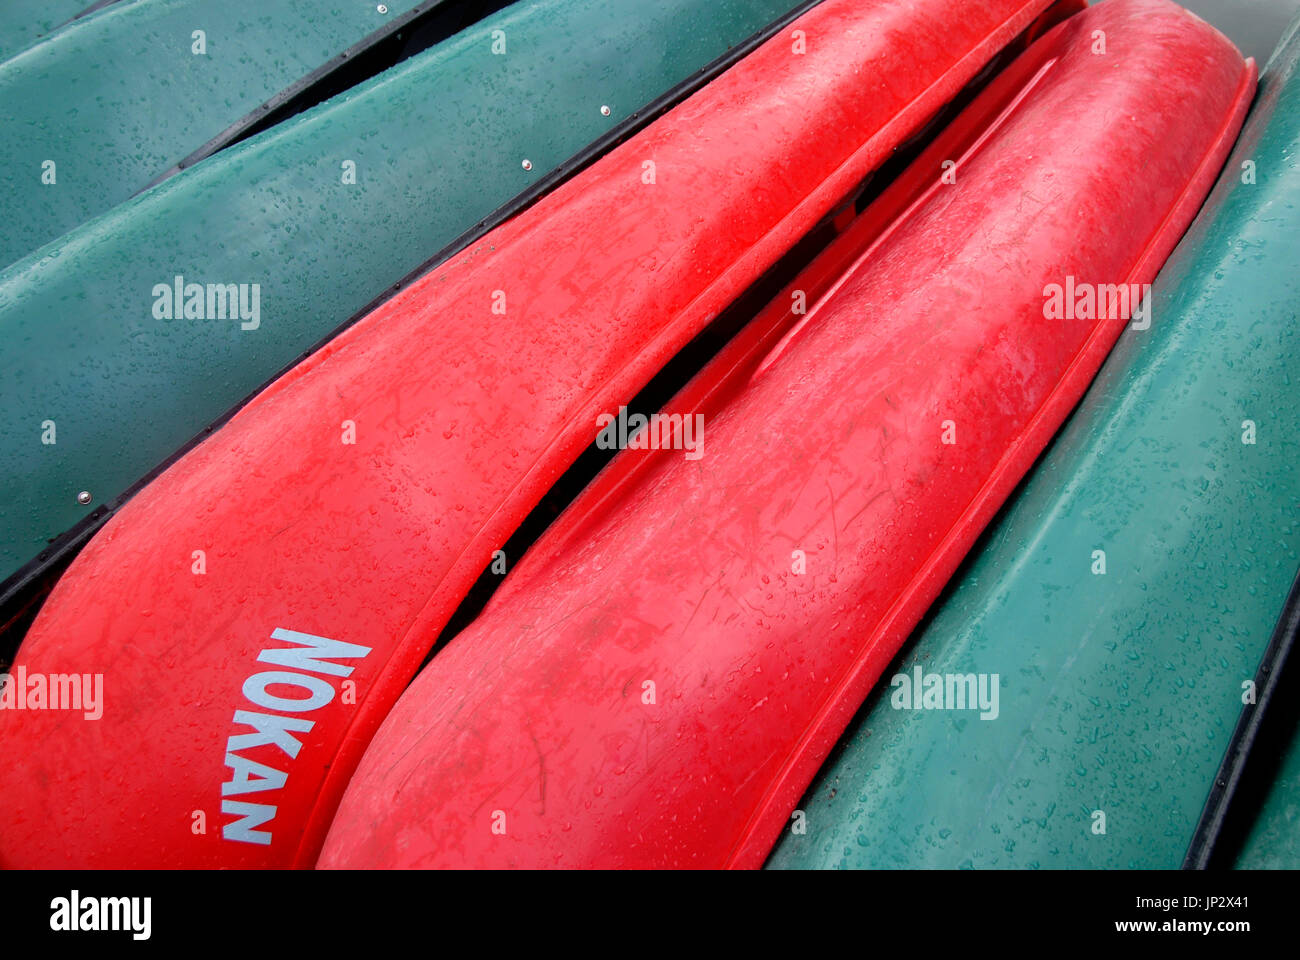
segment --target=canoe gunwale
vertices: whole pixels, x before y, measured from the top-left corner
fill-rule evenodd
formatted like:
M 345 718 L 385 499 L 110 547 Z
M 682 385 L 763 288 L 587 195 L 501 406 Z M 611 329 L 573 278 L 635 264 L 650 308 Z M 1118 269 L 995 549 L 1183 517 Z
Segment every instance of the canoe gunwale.
M 230 146 L 247 135 L 264 119 L 334 74 L 359 56 L 371 50 L 420 18 L 435 12 L 451 0 L 427 0 L 374 31 L 250 111 L 207 142 L 150 181 L 132 196 L 137 196 L 212 155 Z M 100 5 L 110 4 L 116 0 L 100 0 Z M 95 8 L 93 7 L 72 19 L 83 16 Z

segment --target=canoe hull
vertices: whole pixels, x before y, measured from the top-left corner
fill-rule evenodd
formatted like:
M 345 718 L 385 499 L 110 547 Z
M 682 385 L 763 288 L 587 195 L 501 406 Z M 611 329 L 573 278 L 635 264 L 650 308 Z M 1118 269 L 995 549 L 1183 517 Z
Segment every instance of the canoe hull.
M 1300 488 L 1293 469 L 1298 427 L 1287 415 L 1300 371 L 1300 341 L 1292 317 L 1300 292 L 1290 265 L 1300 260 L 1300 227 L 1293 212 L 1300 203 L 1300 83 L 1269 67 L 1260 84 L 1260 97 L 1206 207 L 1154 284 L 1151 329 L 1126 332 L 1078 411 L 898 666 L 899 675 L 1001 674 L 1002 706 L 996 723 L 944 711 L 894 709 L 893 689 L 882 690 L 863 711 L 835 761 L 822 771 L 802 803 L 809 832 L 784 837 L 770 864 L 777 867 L 911 867 L 1178 868 L 1184 856 L 1250 682 L 1300 561 Z
M 874 4 L 825 0 L 794 24 L 817 42 L 796 56 L 786 35 L 774 38 L 632 139 L 370 315 L 278 381 L 139 495 L 98 534 L 55 589 L 19 653 L 18 664 L 31 672 L 79 668 L 104 674 L 119 704 L 91 726 L 52 712 L 14 714 L 0 729 L 0 745 L 30 761 L 0 773 L 0 860 L 11 865 L 310 865 L 360 753 L 481 569 L 556 478 L 588 444 L 595 415 L 633 395 L 661 365 L 828 212 L 1042 10 L 1042 2 L 989 2 L 948 30 L 946 3 Z M 276 744 L 247 739 L 268 703 L 311 726 Z M 295 708 L 265 675 L 288 660 L 312 710 Z M 185 817 L 150 823 L 140 810 L 206 811 L 208 833 L 193 834 Z M 893 70 L 887 93 L 862 85 L 845 64 Z M 775 174 L 758 193 L 735 172 L 761 163 Z M 313 669 L 302 656 L 314 646 L 339 655 Z M 97 824 L 93 842 L 83 832 L 87 816 Z M 811 159 L 800 145 L 822 146 Z
M 729 352 L 687 391 L 695 399 L 731 395 L 708 420 L 698 459 L 679 449 L 624 453 L 537 543 L 480 617 L 432 660 L 384 721 L 345 797 L 320 860 L 329 867 L 757 867 L 841 729 L 979 532 L 1082 393 L 1126 318 L 1052 319 L 1044 313 L 1044 285 L 1072 274 L 1108 282 L 1148 282 L 1191 219 L 1227 153 L 1254 90 L 1254 70 L 1215 32 L 1170 3 L 1109 1 L 1058 26 L 1001 76 L 880 201 L 898 217 L 865 235 L 869 246 L 753 366 Z M 1205 99 L 1189 125 L 1181 110 L 1191 76 Z M 1091 31 L 1105 30 L 1115 62 L 1091 54 Z M 1146 162 L 1162 172 L 1127 190 L 1133 165 Z

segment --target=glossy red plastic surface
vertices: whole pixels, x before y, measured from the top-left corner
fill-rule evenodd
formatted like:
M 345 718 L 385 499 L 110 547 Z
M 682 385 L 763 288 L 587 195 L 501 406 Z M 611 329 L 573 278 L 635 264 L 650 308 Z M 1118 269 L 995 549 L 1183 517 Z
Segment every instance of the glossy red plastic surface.
M 540 202 L 419 282 L 285 376 L 131 502 L 89 545 L 56 588 L 20 651 L 17 666 L 31 674 L 103 674 L 103 718 L 57 711 L 14 711 L 0 717 L 0 861 L 9 866 L 310 865 L 361 752 L 480 571 L 558 476 L 592 440 L 596 414 L 616 408 L 1028 25 L 1047 0 L 987 0 L 965 4 L 954 18 L 950 1 L 826 0 L 709 86 Z
M 839 733 L 971 544 L 1077 400 L 1127 320 L 1044 319 L 1045 288 L 1070 276 L 1088 284 L 1149 282 L 1195 213 L 1227 154 L 1254 92 L 1255 67 L 1210 27 L 1165 0 L 1107 0 L 1052 30 L 998 79 L 863 217 L 669 406 L 707 416 L 699 460 L 680 450 L 624 451 L 522 560 L 480 618 L 442 650 L 405 693 L 374 739 L 344 798 L 320 859 L 321 866 L 757 867 Z M 791 317 L 793 292 L 811 291 L 807 316 Z M 955 183 L 941 183 L 944 160 L 955 160 Z

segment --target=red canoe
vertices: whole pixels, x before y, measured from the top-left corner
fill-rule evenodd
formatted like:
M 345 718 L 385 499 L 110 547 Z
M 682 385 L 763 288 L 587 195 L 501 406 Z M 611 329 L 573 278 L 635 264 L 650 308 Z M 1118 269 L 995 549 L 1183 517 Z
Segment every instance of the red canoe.
M 16 662 L 28 677 L 103 674 L 103 718 L 55 710 L 13 711 L 0 718 L 0 862 L 10 866 L 259 866 L 313 864 L 339 798 L 367 743 L 481 570 L 559 475 L 591 441 L 594 418 L 630 398 L 669 358 L 812 227 L 1047 6 L 1047 0 L 980 0 L 954 11 L 949 0 L 908 3 L 826 0 L 700 92 L 533 207 L 403 293 L 280 380 L 136 498 L 93 540 L 55 589 Z
M 1127 319 L 1118 304 L 1086 310 L 1086 285 L 1149 283 L 1196 211 L 1227 155 L 1254 91 L 1255 69 L 1215 30 L 1166 0 L 1106 0 L 1051 31 L 991 86 L 846 235 L 669 408 L 706 414 L 702 445 L 689 450 L 625 451 L 531 550 L 483 613 L 422 671 L 375 737 L 342 802 L 320 860 L 322 866 L 758 867 L 838 734 L 974 540 L 1082 393 Z M 1055 314 L 1053 283 L 1074 293 L 1065 317 Z M 813 292 L 806 318 L 789 316 L 800 289 Z

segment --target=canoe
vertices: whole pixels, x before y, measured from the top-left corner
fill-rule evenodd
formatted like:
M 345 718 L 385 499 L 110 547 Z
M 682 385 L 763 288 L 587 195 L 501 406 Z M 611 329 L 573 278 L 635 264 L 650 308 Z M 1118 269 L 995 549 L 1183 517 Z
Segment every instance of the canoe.
M 696 0 L 648 4 L 633 0 L 526 0 L 502 11 L 346 94 L 225 151 L 48 246 L 41 254 L 0 274 L 0 369 L 8 370 L 0 389 L 0 624 L 48 586 L 48 571 L 70 556 L 152 474 L 278 375 L 346 325 L 646 121 L 782 26 L 796 0 L 719 4 Z M 505 54 L 493 53 L 496 33 L 505 37 Z
M 836 737 L 978 534 L 1077 401 L 1132 311 L 1110 306 L 1057 319 L 1043 293 L 1047 284 L 1147 284 L 1214 182 L 1254 91 L 1254 71 L 1222 36 L 1167 0 L 1106 0 L 1049 31 L 972 103 L 883 197 L 884 214 L 867 209 L 864 246 L 818 300 L 753 364 L 730 356 L 706 368 L 692 391 L 718 402 L 710 416 L 676 405 L 684 417 L 638 435 L 658 450 L 626 450 L 534 545 L 478 618 L 432 658 L 382 724 L 346 792 L 320 858 L 322 867 L 758 867 Z M 798 282 L 770 307 L 776 317 L 795 309 Z M 1096 33 L 1105 35 L 1106 55 L 1093 53 Z M 1159 176 L 1132 177 L 1143 164 Z
M 784 836 L 770 863 L 776 867 L 918 867 L 1177 868 L 1182 862 L 1252 680 L 1300 562 L 1300 481 L 1293 462 L 1300 426 L 1290 414 L 1300 365 L 1300 333 L 1293 323 L 1300 290 L 1293 265 L 1300 261 L 1300 83 L 1295 36 L 1264 72 L 1258 101 L 1207 204 L 1154 286 L 1150 329 L 1127 331 L 1079 409 L 945 600 L 896 665 L 897 677 L 999 674 L 1001 710 L 995 723 L 957 711 L 894 708 L 907 679 L 875 696 L 801 803 L 808 831 Z
M 423 10 L 441 5 L 442 0 L 393 0 L 387 4 L 349 3 L 323 10 L 309 0 L 262 0 L 253 8 L 245 4 L 215 4 L 200 0 L 140 0 L 118 3 L 74 23 L 0 64 L 0 121 L 6 134 L 0 142 L 0 166 L 12 172 L 0 190 L 0 267 L 14 263 L 74 227 L 126 200 L 177 167 L 230 143 L 276 105 L 384 39 Z
M 0 8 L 0 61 L 6 60 L 38 39 L 75 18 L 93 5 L 93 0 L 6 0 Z
M 15 711 L 2 718 L 0 748 L 19 761 L 0 769 L 0 864 L 53 866 L 310 866 L 360 753 L 481 571 L 555 480 L 591 442 L 589 426 L 599 411 L 626 402 L 662 365 L 815 225 L 1044 9 L 1041 0 L 987 0 L 953 20 L 947 0 L 911 3 L 824 0 L 658 120 L 347 330 L 280 379 L 128 503 L 87 546 L 55 588 L 19 651 L 14 670 L 36 678 L 71 671 L 105 678 L 103 717 L 92 724 L 64 711 Z M 748 170 L 769 170 L 758 190 Z

